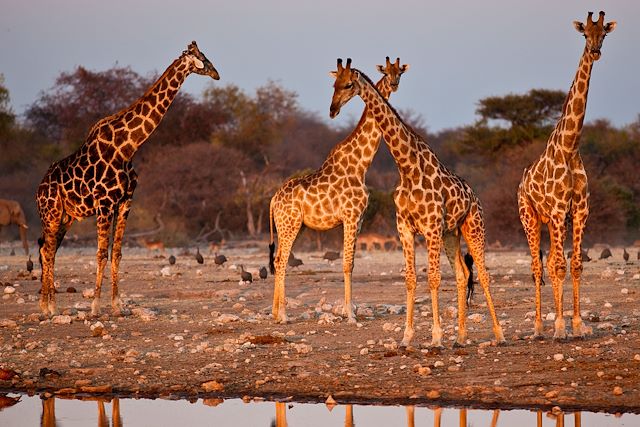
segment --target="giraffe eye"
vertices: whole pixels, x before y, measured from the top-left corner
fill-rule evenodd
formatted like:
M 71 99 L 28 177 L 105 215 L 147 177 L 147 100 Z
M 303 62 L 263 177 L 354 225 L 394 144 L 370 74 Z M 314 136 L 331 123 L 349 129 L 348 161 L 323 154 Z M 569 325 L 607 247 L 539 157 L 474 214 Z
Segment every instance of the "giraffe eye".
M 351 89 L 353 87 L 353 83 L 349 83 L 345 85 L 345 89 Z

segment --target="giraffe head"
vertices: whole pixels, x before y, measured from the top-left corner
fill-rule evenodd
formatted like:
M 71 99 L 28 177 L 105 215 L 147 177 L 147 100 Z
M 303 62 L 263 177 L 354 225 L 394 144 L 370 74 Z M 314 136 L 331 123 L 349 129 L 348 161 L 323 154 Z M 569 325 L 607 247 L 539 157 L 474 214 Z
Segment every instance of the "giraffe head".
M 342 66 L 342 58 L 337 59 L 337 70 L 329 73 L 336 79 L 334 83 L 334 92 L 330 108 L 330 117 L 333 118 L 339 114 L 341 107 L 354 97 L 360 93 L 361 87 L 360 76 L 367 80 L 369 78 L 356 69 L 351 69 L 351 58 L 347 58 L 346 67 Z M 377 67 L 381 72 L 391 78 L 392 87 L 395 82 L 395 88 L 397 88 L 398 80 L 402 74 L 408 69 L 408 65 L 400 65 L 399 58 L 397 59 L 395 64 L 391 64 L 387 57 L 387 62 L 388 66 L 384 68 L 381 66 Z
M 385 65 L 377 65 L 377 70 L 388 78 L 389 83 L 393 91 L 395 92 L 399 86 L 400 78 L 404 72 L 406 72 L 409 68 L 409 64 L 400 65 L 400 60 L 398 57 L 395 62 L 391 64 L 389 57 L 387 56 Z
M 213 65 L 199 49 L 195 41 L 192 41 L 183 53 L 183 57 L 189 60 L 189 71 L 195 73 L 203 75 L 207 75 L 211 77 L 215 80 L 219 80 L 220 77 L 218 72 Z
M 605 13 L 600 10 L 598 21 L 593 21 L 592 18 L 593 12 L 588 12 L 586 25 L 579 21 L 574 21 L 574 26 L 578 32 L 582 33 L 586 40 L 586 46 L 585 48 L 595 62 L 601 57 L 601 49 L 603 41 L 607 34 L 613 31 L 616 26 L 616 22 L 614 21 L 604 24 L 604 19 Z

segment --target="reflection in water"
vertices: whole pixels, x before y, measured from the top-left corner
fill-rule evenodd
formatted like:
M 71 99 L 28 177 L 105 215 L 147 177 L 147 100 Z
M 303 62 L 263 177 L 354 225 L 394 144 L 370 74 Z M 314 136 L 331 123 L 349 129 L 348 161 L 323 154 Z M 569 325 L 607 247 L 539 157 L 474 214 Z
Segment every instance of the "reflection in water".
M 98 427 L 123 427 L 123 424 L 120 412 L 119 398 L 116 397 L 112 400 L 112 422 L 110 426 L 109 420 L 106 414 L 104 403 L 111 401 L 111 399 L 105 398 L 85 398 L 80 400 L 96 400 L 98 407 Z M 46 398 L 42 397 L 41 427 L 58 427 L 55 412 L 55 397 Z
M 123 402 L 129 425 L 179 425 L 189 418 L 203 425 L 215 418 L 217 425 L 232 425 L 238 427 L 254 426 L 287 427 L 320 426 L 368 427 L 386 425 L 413 427 L 419 426 L 450 427 L 454 426 L 501 427 L 512 425 L 535 425 L 539 427 L 582 427 L 582 413 L 564 413 L 558 407 L 549 412 L 541 410 L 488 411 L 459 408 L 424 407 L 420 406 L 392 407 L 349 405 L 339 405 L 338 411 L 332 410 L 335 406 L 289 402 L 244 403 L 240 400 L 204 399 L 196 407 L 185 401 L 127 400 Z M 15 426 L 72 427 L 97 425 L 101 427 L 123 427 L 119 398 L 84 398 L 76 400 L 63 398 L 64 404 L 60 404 L 61 396 L 44 398 L 24 396 L 5 397 L 8 403 L 0 399 L 0 426 L 7 427 Z M 638 415 L 629 414 L 624 416 L 624 421 L 608 415 L 585 412 L 585 425 L 609 426 L 640 425 Z M 111 403 L 110 412 L 105 403 Z

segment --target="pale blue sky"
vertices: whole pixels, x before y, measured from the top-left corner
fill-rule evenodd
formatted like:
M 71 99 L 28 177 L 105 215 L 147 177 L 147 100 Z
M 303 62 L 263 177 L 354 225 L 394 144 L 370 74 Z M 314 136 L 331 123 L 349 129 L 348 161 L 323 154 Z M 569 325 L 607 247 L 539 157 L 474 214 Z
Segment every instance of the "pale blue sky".
M 81 65 L 93 70 L 105 70 L 115 65 L 128 66 L 142 75 L 163 71 L 193 38 L 222 74 L 219 84 L 234 83 L 249 92 L 271 79 L 298 93 L 301 107 L 318 113 L 327 120 L 332 88 L 328 72 L 335 68 L 336 57 L 353 57 L 354 65 L 376 79 L 375 66 L 388 55 L 411 65 L 391 103 L 400 110 L 410 109 L 422 115 L 431 131 L 472 123 L 477 101 L 483 97 L 540 88 L 568 90 L 584 46 L 584 39 L 573 29 L 572 20 L 585 20 L 587 11 L 605 10 L 607 20 L 618 20 L 618 27 L 604 42 L 602 59 L 594 66 L 586 119 L 607 118 L 618 126 L 633 122 L 640 111 L 640 54 L 640 0 L 564 0 L 560 1 L 504 0 L 434 2 L 422 0 L 366 1 L 257 0 L 205 1 L 123 0 L 1 0 L 0 27 L 0 70 L 9 89 L 14 110 L 19 113 L 36 99 L 38 93 L 51 87 L 57 75 Z M 183 89 L 198 96 L 209 80 L 199 76 L 190 76 Z M 364 106 L 360 100 L 353 100 L 344 109 L 339 120 L 359 116 Z

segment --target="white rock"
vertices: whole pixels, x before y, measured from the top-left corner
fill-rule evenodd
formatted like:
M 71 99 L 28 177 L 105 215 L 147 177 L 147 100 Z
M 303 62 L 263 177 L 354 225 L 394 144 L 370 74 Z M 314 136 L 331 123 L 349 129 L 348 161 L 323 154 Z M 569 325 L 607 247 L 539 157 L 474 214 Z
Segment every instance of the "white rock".
M 555 361 L 562 361 L 564 359 L 564 355 L 560 353 L 555 353 L 553 357 Z
M 434 363 L 434 367 L 440 367 L 444 366 L 444 362 L 440 361 L 435 361 Z
M 227 323 L 236 322 L 240 320 L 240 317 L 236 315 L 224 313 L 225 314 L 222 314 L 214 321 L 222 323 Z
M 313 349 L 311 345 L 300 343 L 298 344 L 292 344 L 292 347 L 298 352 L 296 353 L 303 354 L 310 353 Z
M 87 288 L 82 291 L 82 294 L 83 298 L 87 298 L 89 299 L 94 298 L 95 292 L 96 291 L 92 288 Z
M 614 329 L 614 325 L 612 323 L 608 322 L 602 322 L 604 323 L 599 323 L 596 328 L 596 329 L 601 330 L 610 330 Z
M 547 321 L 555 321 L 556 316 L 555 313 L 551 312 L 547 314 L 545 318 L 546 318 Z
M 360 355 L 367 355 L 369 353 L 369 349 L 365 347 L 360 350 Z
M 51 320 L 53 324 L 69 324 L 73 321 L 72 320 L 71 316 L 67 315 L 57 315 L 59 316 L 54 316 Z
M 4 294 L 14 294 L 16 290 L 15 291 L 15 287 L 11 286 L 5 286 L 4 290 Z
M 4 327 L 11 328 L 17 327 L 17 322 L 13 321 L 15 320 L 7 319 L 0 319 L 0 327 Z
M 622 294 L 627 295 L 629 292 L 630 291 L 626 288 L 622 288 L 621 291 Z
M 480 323 L 484 321 L 485 320 L 485 316 L 483 314 L 479 313 L 475 313 L 468 316 L 468 319 L 476 323 Z
M 137 317 L 138 317 L 143 321 L 152 321 L 157 319 L 157 316 L 155 312 L 147 308 L 137 307 L 132 309 L 131 310 L 132 314 Z
M 167 277 L 171 276 L 171 270 L 169 266 L 164 266 L 160 271 L 161 276 L 163 277 Z

